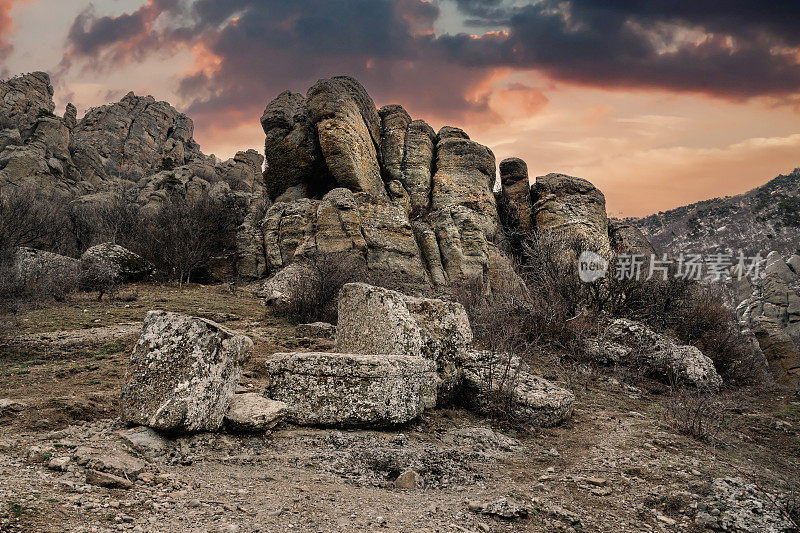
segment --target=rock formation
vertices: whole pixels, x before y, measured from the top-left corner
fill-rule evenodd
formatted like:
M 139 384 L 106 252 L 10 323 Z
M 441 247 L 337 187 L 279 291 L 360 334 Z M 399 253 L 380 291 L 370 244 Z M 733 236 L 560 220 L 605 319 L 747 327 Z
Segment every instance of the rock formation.
M 7 184 L 18 186 L 43 186 L 66 191 L 74 187 L 80 178 L 73 162 L 70 151 L 71 139 L 70 120 L 57 117 L 52 113 L 55 107 L 52 99 L 53 91 L 48 74 L 36 72 L 0 82 L 0 166 L 0 185 Z
M 501 195 L 508 211 L 504 214 L 506 219 L 502 221 L 505 227 L 511 229 L 516 229 L 527 232 L 533 228 L 531 186 L 529 182 L 527 163 L 518 158 L 507 158 L 500 162 L 499 166 L 501 187 Z
M 134 348 L 124 380 L 121 397 L 121 419 L 128 424 L 144 425 L 158 430 L 176 432 L 213 431 L 220 428 L 231 403 L 236 385 L 241 375 L 241 366 L 249 357 L 253 342 L 249 338 L 235 334 L 212 321 L 161 311 L 149 311 L 146 316 L 140 336 Z
M 55 108 L 52 98 L 54 91 L 48 74 L 44 72 L 33 72 L 33 73 L 17 76 L 0 82 L 0 114 L 5 120 L 5 124 L 0 124 L 0 128 L 6 128 L 13 127 L 22 129 L 35 123 L 40 116 L 52 114 Z
M 489 149 L 471 140 L 462 130 L 446 126 L 437 134 L 422 120 L 413 120 L 400 105 L 385 106 L 379 112 L 365 90 L 353 78 L 339 77 L 317 82 L 305 96 L 285 91 L 268 105 L 261 120 L 266 137 L 265 187 L 275 204 L 261 220 L 247 219 L 239 237 L 240 274 L 251 279 L 273 274 L 313 253 L 352 250 L 364 255 L 368 269 L 401 287 L 417 290 L 448 286 L 465 278 L 483 278 L 488 291 L 492 289 L 488 273 L 502 271 L 506 261 L 494 243 L 499 223 L 492 189 L 495 179 L 495 158 Z
M 152 96 L 139 97 L 130 92 L 117 103 L 91 108 L 77 124 L 73 132 L 74 160 L 81 173 L 82 179 L 96 185 L 111 178 L 137 180 L 154 172 L 164 165 L 180 166 L 186 163 L 203 159 L 198 146 L 192 137 L 194 125 L 190 119 L 165 102 L 156 101 Z
M 737 308 L 737 314 L 741 327 L 753 332 L 776 378 L 783 381 L 795 381 L 800 379 L 800 294 L 793 288 L 793 284 L 800 282 L 800 278 L 777 252 L 772 251 L 758 266 L 759 276 L 751 281 L 746 278 L 738 279 L 738 271 L 734 267 L 733 276 L 737 291 L 737 296 L 744 298 Z
M 583 238 L 594 246 L 601 255 L 607 255 L 610 251 L 610 244 L 608 232 L 608 221 L 605 209 L 605 197 L 596 187 L 586 180 L 561 174 L 550 174 L 537 177 L 533 189 L 533 217 L 536 227 L 541 231 L 559 230 L 575 237 Z

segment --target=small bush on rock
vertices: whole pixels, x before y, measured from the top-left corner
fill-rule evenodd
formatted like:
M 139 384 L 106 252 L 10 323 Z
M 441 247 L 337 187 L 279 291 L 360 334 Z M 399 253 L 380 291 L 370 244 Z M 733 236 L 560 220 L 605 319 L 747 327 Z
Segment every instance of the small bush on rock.
M 319 321 L 337 323 L 337 302 L 340 289 L 347 283 L 366 281 L 368 277 L 365 259 L 362 255 L 352 251 L 343 252 L 318 252 L 308 255 L 292 281 L 290 289 L 282 300 L 276 304 L 275 313 L 286 318 L 295 323 L 305 323 Z

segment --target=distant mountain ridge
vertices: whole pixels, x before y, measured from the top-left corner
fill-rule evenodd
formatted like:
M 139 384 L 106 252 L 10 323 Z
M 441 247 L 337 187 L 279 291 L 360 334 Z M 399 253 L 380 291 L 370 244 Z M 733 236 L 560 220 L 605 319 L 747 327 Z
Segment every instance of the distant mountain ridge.
M 697 254 L 724 253 L 738 254 L 740 250 L 750 257 L 760 252 L 763 258 L 771 251 L 777 251 L 786 258 L 800 251 L 800 168 L 796 168 L 791 173 L 779 175 L 765 184 L 740 195 L 710 199 L 641 218 L 626 218 L 625 222 L 637 226 L 650 241 L 658 252 L 673 255 L 693 253 Z

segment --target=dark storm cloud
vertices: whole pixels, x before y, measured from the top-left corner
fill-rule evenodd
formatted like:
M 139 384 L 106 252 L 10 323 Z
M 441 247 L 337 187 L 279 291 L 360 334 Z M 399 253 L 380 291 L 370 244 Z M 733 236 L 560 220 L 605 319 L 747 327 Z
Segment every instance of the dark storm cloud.
M 319 78 L 343 73 L 358 77 L 379 102 L 400 101 L 420 112 L 452 117 L 487 110 L 487 93 L 476 94 L 476 89 L 498 67 L 542 70 L 555 79 L 601 87 L 651 88 L 696 92 L 737 99 L 764 96 L 780 97 L 800 93 L 800 74 L 795 47 L 800 46 L 800 2 L 719 1 L 545 0 L 524 5 L 507 0 L 453 0 L 469 24 L 484 28 L 503 27 L 505 31 L 480 35 L 433 35 L 434 24 L 440 15 L 436 6 L 423 0 L 203 0 L 187 4 L 172 0 L 152 0 L 131 14 L 96 19 L 89 11 L 77 17 L 70 32 L 67 58 L 83 57 L 95 62 L 104 55 L 115 60 L 157 49 L 170 49 L 178 45 L 199 47 L 220 60 L 218 68 L 195 73 L 182 80 L 181 90 L 193 103 L 188 111 L 214 119 L 221 125 L 238 122 L 262 109 L 266 100 L 286 88 L 302 91 Z M 169 24 L 153 24 L 160 15 L 170 13 Z
M 458 0 L 459 6 L 469 16 L 482 16 L 484 23 L 491 24 L 501 12 L 508 16 L 508 37 L 500 40 L 492 36 L 475 40 L 467 36 L 443 36 L 438 42 L 447 49 L 450 59 L 475 65 L 488 64 L 545 70 L 554 78 L 597 86 L 658 88 L 681 91 L 694 91 L 734 98 L 745 98 L 763 95 L 782 96 L 800 91 L 800 68 L 796 48 L 800 43 L 800 1 L 768 2 L 739 0 L 725 3 L 705 0 L 678 2 L 662 0 L 642 1 L 573 0 L 569 2 L 545 1 L 522 7 L 512 7 L 493 0 Z M 686 38 L 689 32 L 702 37 L 698 42 Z

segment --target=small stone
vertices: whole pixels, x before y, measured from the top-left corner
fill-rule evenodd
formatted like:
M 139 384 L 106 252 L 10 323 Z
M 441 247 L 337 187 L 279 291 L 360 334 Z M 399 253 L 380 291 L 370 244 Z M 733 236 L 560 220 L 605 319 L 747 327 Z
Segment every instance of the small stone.
M 67 467 L 71 461 L 71 458 L 67 456 L 62 457 L 52 458 L 48 464 L 48 468 L 52 470 L 61 471 L 66 471 Z
M 667 525 L 671 526 L 676 524 L 676 521 L 662 514 L 658 514 L 656 518 L 657 518 L 657 520 Z
M 269 399 L 257 393 L 234 394 L 234 396 L 224 419 L 225 424 L 230 430 L 249 433 L 265 431 L 273 427 L 282 420 L 287 410 L 287 404 L 283 402 Z
M 99 472 L 94 470 L 86 469 L 86 483 L 109 488 L 130 489 L 133 485 L 129 480 L 115 475 L 104 472 Z
M 603 488 L 596 488 L 591 490 L 591 494 L 598 496 L 606 496 L 610 495 L 614 491 L 609 487 L 605 487 Z
M 187 507 L 192 508 L 196 508 L 200 506 L 201 504 L 199 500 L 197 499 L 193 499 L 188 502 Z
M 424 482 L 421 476 L 415 470 L 405 470 L 394 482 L 395 488 L 404 489 L 414 489 L 423 487 Z
M 694 520 L 696 525 L 702 528 L 713 528 L 717 522 L 715 518 L 708 513 L 704 511 L 699 511 L 696 515 Z

